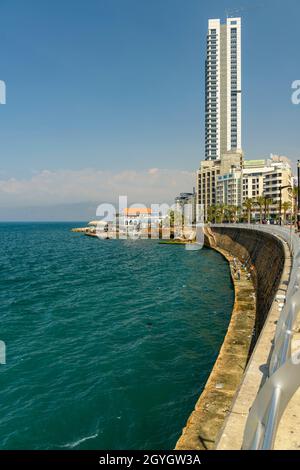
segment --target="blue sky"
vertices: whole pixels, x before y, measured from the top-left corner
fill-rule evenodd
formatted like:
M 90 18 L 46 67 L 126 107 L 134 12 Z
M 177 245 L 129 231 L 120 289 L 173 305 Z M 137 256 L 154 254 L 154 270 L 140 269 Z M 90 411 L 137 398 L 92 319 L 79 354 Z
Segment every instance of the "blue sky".
M 144 188 L 147 199 L 151 198 L 151 191 L 157 192 L 158 184 L 169 190 L 158 192 L 161 197 L 170 198 L 178 192 L 191 189 L 188 177 L 198 167 L 204 151 L 204 72 L 205 38 L 208 18 L 225 18 L 227 13 L 231 16 L 241 16 L 243 23 L 243 147 L 247 158 L 264 157 L 271 152 L 287 155 L 294 161 L 300 157 L 299 139 L 300 107 L 291 104 L 291 83 L 300 77 L 299 45 L 300 41 L 300 4 L 298 0 L 207 1 L 199 0 L 0 0 L 0 78 L 7 84 L 7 104 L 0 107 L 0 206 L 12 207 L 27 205 L 71 203 L 72 193 L 60 192 L 65 179 L 75 178 L 78 190 L 83 170 L 85 182 L 90 181 L 85 169 L 100 171 L 99 186 L 111 178 L 121 179 L 129 189 L 140 179 L 144 184 L 131 197 L 142 197 Z M 113 198 L 112 186 L 106 188 L 107 194 L 86 191 L 73 199 L 75 203 Z M 145 188 L 150 168 L 157 168 L 156 185 Z M 52 186 L 41 196 L 41 185 L 52 178 Z M 174 184 L 168 185 L 169 171 Z M 92 178 L 93 189 L 99 184 Z

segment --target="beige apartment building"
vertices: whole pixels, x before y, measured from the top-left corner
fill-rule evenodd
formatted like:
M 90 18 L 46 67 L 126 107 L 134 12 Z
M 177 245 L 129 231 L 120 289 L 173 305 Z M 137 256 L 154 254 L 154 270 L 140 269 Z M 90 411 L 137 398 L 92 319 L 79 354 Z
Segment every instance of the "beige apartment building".
M 242 154 L 232 153 L 226 153 L 221 160 L 201 162 L 201 166 L 198 172 L 198 203 L 203 206 L 205 219 L 207 219 L 210 206 L 221 205 L 242 207 L 246 199 L 252 199 L 254 202 L 259 196 L 272 201 L 268 209 L 268 217 L 273 218 L 279 214 L 280 194 L 281 187 L 281 199 L 282 205 L 288 202 L 290 205 L 289 213 L 293 211 L 293 199 L 292 195 L 293 179 L 291 166 L 289 161 L 286 157 L 271 155 L 269 159 L 251 160 L 243 160 Z M 252 216 L 255 220 L 259 218 L 259 206 L 254 203 L 253 206 Z
M 276 156 L 272 156 L 271 164 L 272 170 L 265 174 L 263 194 L 267 198 L 273 201 L 270 207 L 270 217 L 274 216 L 279 213 L 280 193 L 280 189 L 281 187 L 281 204 L 290 203 L 289 213 L 293 211 L 293 207 L 294 201 L 292 191 L 294 180 L 289 160 L 285 157 Z
M 210 206 L 216 205 L 216 184 L 218 177 L 220 174 L 220 160 L 206 160 L 201 162 L 200 167 L 197 173 L 197 203 L 203 208 L 204 218 L 206 221 L 208 214 L 208 210 Z
M 202 206 L 205 219 L 207 218 L 209 207 L 220 204 L 239 205 L 241 194 L 241 185 L 235 177 L 242 168 L 243 162 L 243 154 L 240 152 L 226 152 L 221 159 L 215 160 L 206 160 L 201 162 L 200 167 L 197 173 L 197 202 Z M 234 186 L 238 185 L 235 189 L 231 188 L 232 183 Z M 227 183 L 231 187 L 227 189 Z M 232 174 L 235 176 L 231 178 Z M 229 200 L 233 202 L 228 203 Z
M 262 195 L 264 190 L 264 177 L 267 172 L 272 170 L 271 166 L 267 164 L 265 159 L 258 160 L 245 160 L 243 167 L 243 176 L 242 199 L 242 203 L 247 199 L 254 199 Z
M 269 159 L 253 160 L 245 161 L 243 171 L 243 192 L 242 203 L 248 198 L 254 200 L 258 197 L 263 197 L 272 202 L 268 210 L 268 214 L 270 218 L 274 218 L 279 214 L 280 196 L 280 191 L 282 206 L 285 202 L 290 204 L 290 213 L 293 209 L 293 198 L 292 194 L 293 182 L 293 176 L 290 161 L 284 156 L 271 155 Z M 254 205 L 253 218 L 259 218 L 259 208 Z

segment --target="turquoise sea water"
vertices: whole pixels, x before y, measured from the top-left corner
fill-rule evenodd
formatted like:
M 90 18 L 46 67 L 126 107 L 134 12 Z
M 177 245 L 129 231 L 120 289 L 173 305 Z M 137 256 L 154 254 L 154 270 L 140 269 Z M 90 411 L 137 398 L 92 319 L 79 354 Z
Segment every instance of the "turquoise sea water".
M 33 224 L 0 224 L 0 339 L 5 341 L 7 349 L 7 365 L 0 365 L 0 449 L 172 449 L 202 389 L 216 358 L 229 322 L 233 301 L 233 293 L 228 266 L 222 256 L 212 250 L 204 249 L 199 252 L 186 252 L 183 246 L 160 245 L 155 241 L 102 241 L 68 231 L 74 224 L 53 223 Z

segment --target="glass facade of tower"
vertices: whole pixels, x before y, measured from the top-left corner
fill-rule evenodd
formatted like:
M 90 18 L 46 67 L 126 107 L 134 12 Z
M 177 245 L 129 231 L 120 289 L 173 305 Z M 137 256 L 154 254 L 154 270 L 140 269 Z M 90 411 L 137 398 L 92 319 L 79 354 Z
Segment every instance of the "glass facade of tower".
M 231 28 L 230 33 L 230 58 L 231 64 L 230 62 L 231 70 L 231 149 L 235 150 L 237 147 L 237 129 L 238 125 L 237 116 L 237 84 L 238 86 L 237 79 L 238 79 L 237 74 L 237 28 Z
M 220 19 L 209 20 L 207 39 L 207 52 L 205 66 L 205 160 L 211 160 L 220 159 L 223 154 L 229 151 L 235 151 L 241 149 L 241 18 L 227 18 L 226 24 L 221 24 Z
M 206 137 L 205 150 L 206 158 L 211 159 L 216 159 L 218 150 L 218 99 L 217 94 L 218 80 L 218 38 L 216 29 L 211 29 L 208 34 L 207 39 L 207 56 L 205 68 L 206 72 L 205 83 L 206 81 L 205 112 Z

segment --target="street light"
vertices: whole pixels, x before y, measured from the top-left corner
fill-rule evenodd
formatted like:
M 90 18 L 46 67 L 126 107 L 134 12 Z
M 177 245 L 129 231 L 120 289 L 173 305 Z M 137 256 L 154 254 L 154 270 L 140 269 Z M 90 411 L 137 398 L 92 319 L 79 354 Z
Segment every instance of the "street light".
M 283 186 L 279 186 L 280 197 L 279 212 L 279 221 L 280 227 L 282 224 L 281 214 L 282 212 L 282 190 L 288 188 L 292 189 L 292 186 L 290 185 L 287 185 Z M 298 188 L 298 198 L 299 196 L 299 186 Z M 298 169 L 299 171 L 299 166 Z

